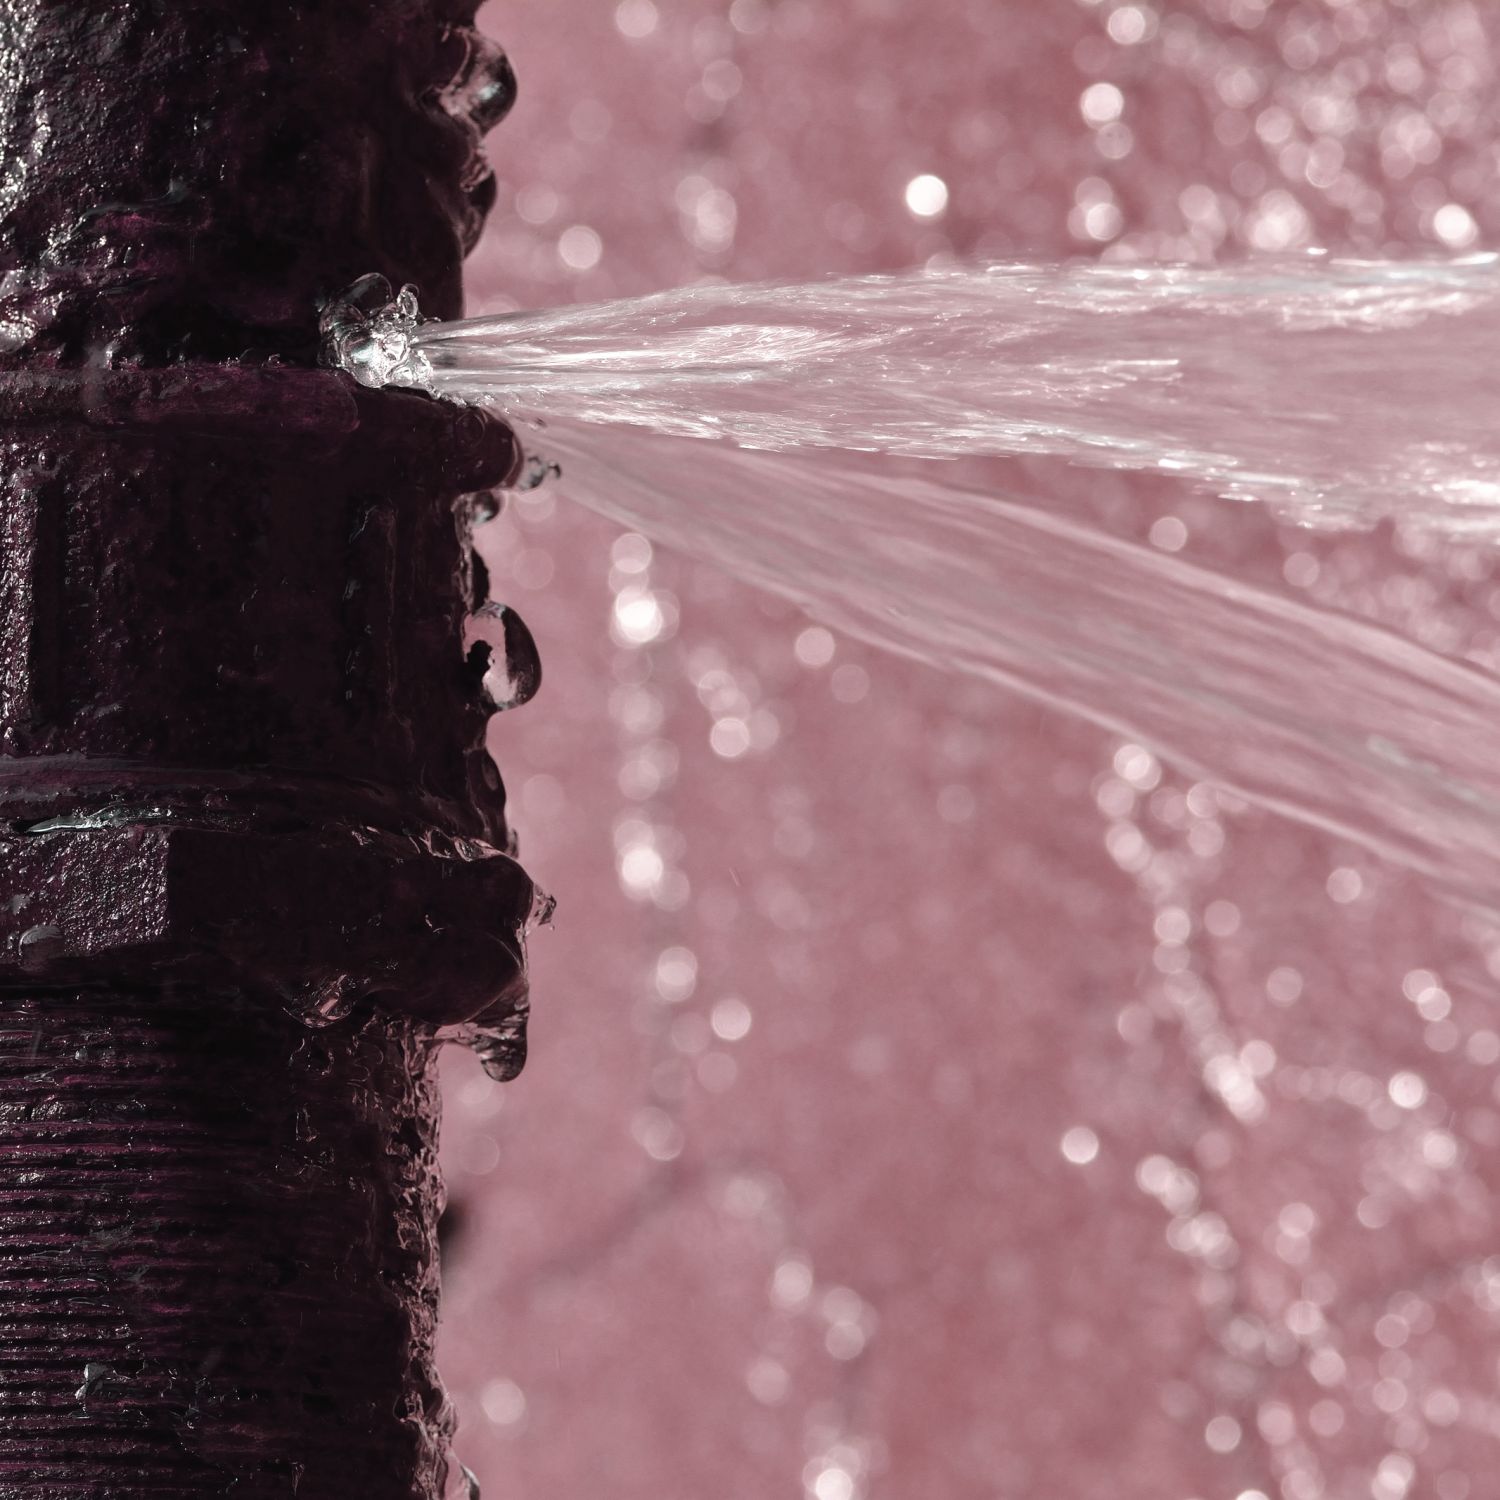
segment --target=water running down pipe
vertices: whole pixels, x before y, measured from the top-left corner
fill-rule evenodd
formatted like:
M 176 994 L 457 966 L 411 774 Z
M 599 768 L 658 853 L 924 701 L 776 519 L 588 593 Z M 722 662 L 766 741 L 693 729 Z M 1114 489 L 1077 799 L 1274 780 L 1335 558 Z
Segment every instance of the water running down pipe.
M 366 271 L 413 283 L 444 316 L 460 312 L 459 268 L 494 192 L 476 148 L 514 93 L 505 61 L 471 31 L 474 0 L 257 0 L 0 0 L 0 1406 L 0 1496 L 428 1499 L 464 1492 L 446 1451 L 451 1420 L 430 1359 L 436 1311 L 433 1034 L 481 1018 L 521 1060 L 525 989 L 521 941 L 534 889 L 507 850 L 503 789 L 483 750 L 482 661 L 460 645 L 474 589 L 461 496 L 505 481 L 517 457 L 509 430 L 477 413 L 409 394 L 364 391 L 316 364 L 317 306 Z

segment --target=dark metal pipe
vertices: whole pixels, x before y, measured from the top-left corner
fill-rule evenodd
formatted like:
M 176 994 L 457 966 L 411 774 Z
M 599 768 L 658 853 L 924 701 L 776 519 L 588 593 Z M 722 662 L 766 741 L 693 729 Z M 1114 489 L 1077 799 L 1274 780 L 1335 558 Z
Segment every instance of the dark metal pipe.
M 526 1001 L 521 942 L 534 891 L 508 850 L 500 782 L 481 745 L 487 711 L 461 635 L 473 583 L 462 495 L 505 482 L 517 456 L 503 425 L 411 394 L 366 391 L 316 366 L 317 308 L 363 272 L 416 283 L 431 312 L 460 312 L 460 263 L 494 191 L 477 146 L 514 91 L 504 60 L 472 33 L 473 0 L 0 0 L 0 1497 L 298 1496 L 308 1500 L 423 1500 L 456 1490 L 447 1450 L 451 1421 L 431 1364 L 436 1304 L 435 1033 L 475 1021 L 518 1037 Z

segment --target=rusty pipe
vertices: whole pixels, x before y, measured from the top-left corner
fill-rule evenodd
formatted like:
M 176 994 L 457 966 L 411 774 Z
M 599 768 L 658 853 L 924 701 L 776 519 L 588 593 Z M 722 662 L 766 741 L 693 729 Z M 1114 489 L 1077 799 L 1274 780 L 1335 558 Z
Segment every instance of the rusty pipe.
M 526 999 L 522 941 L 535 890 L 510 853 L 502 784 L 482 745 L 487 710 L 460 642 L 474 587 L 462 496 L 507 480 L 517 451 L 503 424 L 410 394 L 367 391 L 316 365 L 318 307 L 365 272 L 417 284 L 434 313 L 460 312 L 460 265 L 494 193 L 478 141 L 514 96 L 507 63 L 472 30 L 474 0 L 0 0 L 0 1496 L 432 1499 L 464 1487 L 448 1452 L 451 1418 L 431 1361 L 437 1299 L 434 1038 L 479 1020 L 519 1066 Z

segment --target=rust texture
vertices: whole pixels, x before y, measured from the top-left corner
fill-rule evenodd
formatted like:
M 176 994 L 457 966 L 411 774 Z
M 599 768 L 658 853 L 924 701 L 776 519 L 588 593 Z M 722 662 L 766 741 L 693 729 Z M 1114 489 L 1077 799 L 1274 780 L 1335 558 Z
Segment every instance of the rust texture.
M 208 0 L 0 0 L 0 1496 L 432 1499 L 464 1493 L 446 1449 L 451 1421 L 430 1363 L 436 1309 L 433 1033 L 477 1019 L 518 1030 L 526 1006 L 522 938 L 535 893 L 510 851 L 500 780 L 481 745 L 487 711 L 461 637 L 474 586 L 463 495 L 504 483 L 517 463 L 511 432 L 493 420 L 410 393 L 370 392 L 315 364 L 318 306 L 364 272 L 416 283 L 429 311 L 460 311 L 460 263 L 493 193 L 478 139 L 510 102 L 509 68 L 469 30 L 474 5 L 444 0 L 232 4 Z

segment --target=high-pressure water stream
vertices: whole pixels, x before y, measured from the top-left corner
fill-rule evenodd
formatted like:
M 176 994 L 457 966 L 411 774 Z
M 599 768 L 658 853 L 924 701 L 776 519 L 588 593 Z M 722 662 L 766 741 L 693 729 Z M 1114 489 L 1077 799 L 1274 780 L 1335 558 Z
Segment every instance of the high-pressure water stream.
M 1487 354 L 1500 330 L 1500 261 L 1479 255 L 1455 261 L 1348 262 L 1309 257 L 1222 268 L 997 266 L 773 286 L 701 286 L 631 301 L 447 322 L 423 322 L 414 298 L 368 282 L 324 320 L 332 357 L 366 383 L 413 385 L 454 400 L 493 405 L 531 430 L 537 477 L 559 464 L 562 493 L 595 510 L 801 603 L 817 616 L 907 656 L 995 680 L 1130 734 L 1261 804 L 1361 842 L 1480 906 L 1500 911 L 1500 776 L 1493 751 L 1500 682 L 1375 625 L 1118 538 L 1032 494 L 1002 494 L 947 459 L 1043 453 L 1101 467 L 1166 472 L 1312 527 L 1364 527 L 1386 520 L 1460 539 L 1500 535 L 1500 443 L 1490 419 L 1500 388 Z

